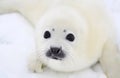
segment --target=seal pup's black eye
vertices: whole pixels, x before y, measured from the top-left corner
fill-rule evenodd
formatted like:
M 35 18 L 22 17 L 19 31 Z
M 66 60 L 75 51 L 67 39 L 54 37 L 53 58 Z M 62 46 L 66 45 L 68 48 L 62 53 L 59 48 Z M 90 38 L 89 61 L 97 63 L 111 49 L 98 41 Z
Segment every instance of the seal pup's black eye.
M 45 39 L 47 39 L 51 37 L 51 33 L 49 31 L 45 31 L 44 36 Z
M 73 42 L 75 40 L 75 36 L 71 33 L 70 33 L 66 36 L 66 40 Z

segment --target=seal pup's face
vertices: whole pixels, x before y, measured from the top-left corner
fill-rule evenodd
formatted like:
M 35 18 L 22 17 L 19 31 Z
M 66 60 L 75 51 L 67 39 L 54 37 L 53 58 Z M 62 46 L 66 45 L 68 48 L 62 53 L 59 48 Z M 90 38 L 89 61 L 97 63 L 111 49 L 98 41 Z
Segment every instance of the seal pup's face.
M 37 41 L 37 50 L 38 59 L 40 59 L 44 64 L 53 69 L 57 71 L 67 72 L 71 72 L 80 70 L 85 68 L 89 66 L 95 62 L 95 60 L 88 58 L 89 54 L 87 50 L 88 32 L 88 26 L 85 18 L 80 15 L 80 13 L 76 11 L 75 10 L 70 8 L 64 7 L 65 8 L 61 8 L 53 9 L 47 12 L 40 20 L 36 27 Z

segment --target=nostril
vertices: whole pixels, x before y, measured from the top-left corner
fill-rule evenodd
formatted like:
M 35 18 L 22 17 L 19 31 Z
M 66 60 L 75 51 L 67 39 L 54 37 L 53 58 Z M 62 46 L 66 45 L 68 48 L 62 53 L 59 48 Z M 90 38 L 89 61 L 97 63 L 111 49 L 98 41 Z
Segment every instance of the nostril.
M 61 52 L 61 48 L 53 47 L 51 47 L 50 50 L 51 53 L 56 55 L 60 53 Z
M 53 59 L 57 60 L 61 60 L 65 57 L 65 53 L 63 52 L 62 48 L 52 47 L 46 52 L 46 56 Z

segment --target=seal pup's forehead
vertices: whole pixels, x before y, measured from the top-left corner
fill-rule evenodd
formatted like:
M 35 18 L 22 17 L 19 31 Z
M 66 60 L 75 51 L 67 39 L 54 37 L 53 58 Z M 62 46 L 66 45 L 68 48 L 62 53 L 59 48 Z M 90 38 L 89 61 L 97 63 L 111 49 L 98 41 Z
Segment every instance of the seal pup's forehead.
M 47 27 L 51 26 L 55 26 L 59 27 L 59 25 L 61 29 L 61 26 L 64 27 L 68 28 L 71 29 L 69 28 L 74 29 L 86 29 L 87 27 L 86 28 L 87 25 L 85 17 L 83 17 L 83 16 L 80 12 L 80 11 L 75 10 L 75 9 L 70 7 L 64 6 L 61 7 L 60 5 L 59 7 L 57 7 L 53 9 L 52 8 L 45 13 L 39 21 L 38 24 L 40 26 L 49 26 Z

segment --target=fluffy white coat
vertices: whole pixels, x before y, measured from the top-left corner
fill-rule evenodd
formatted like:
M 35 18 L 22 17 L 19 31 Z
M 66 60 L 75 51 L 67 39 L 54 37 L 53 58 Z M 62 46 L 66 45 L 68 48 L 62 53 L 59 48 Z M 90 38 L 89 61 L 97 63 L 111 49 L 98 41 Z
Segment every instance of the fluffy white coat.
M 118 50 L 116 50 L 116 46 L 114 40 L 115 36 L 114 32 L 114 28 L 112 24 L 111 19 L 107 14 L 104 8 L 103 1 L 101 0 L 50 0 L 22 0 L 1 0 L 0 3 L 0 13 L 11 12 L 15 11 L 21 13 L 26 18 L 35 26 L 36 34 L 37 52 L 35 58 L 31 60 L 29 65 L 32 70 L 41 71 L 41 63 L 57 71 L 66 72 L 80 71 L 93 65 L 94 64 L 101 58 L 101 63 L 107 74 L 109 78 L 119 78 L 119 73 L 118 75 L 119 68 L 117 68 L 119 64 L 119 57 L 118 59 L 118 65 L 116 59 L 115 61 L 113 60 L 115 62 L 113 65 L 112 61 L 107 58 L 112 58 L 112 55 L 116 56 L 117 54 L 118 56 Z M 51 46 L 60 47 L 62 46 L 62 48 L 67 56 L 61 61 L 48 58 L 45 54 L 46 52 Z M 71 43 L 70 41 L 65 40 L 66 35 L 68 34 L 71 33 L 75 35 L 75 41 Z M 44 33 L 47 29 L 48 30 L 52 33 L 52 38 L 48 40 L 44 39 L 43 37 Z M 108 69 L 110 68 L 114 68 L 115 66 L 114 65 L 117 65 L 114 71 Z M 50 31 L 53 29 L 55 29 L 55 32 Z M 67 32 L 66 33 L 62 32 L 62 31 L 66 30 Z M 112 44 L 112 47 L 108 46 Z M 108 51 L 109 53 L 110 51 L 111 55 L 109 55 Z M 111 66 L 107 65 L 111 64 Z M 115 58 L 117 58 L 117 57 L 113 57 Z M 114 48 L 112 49 L 109 48 Z M 111 72 L 116 72 L 114 73 Z

